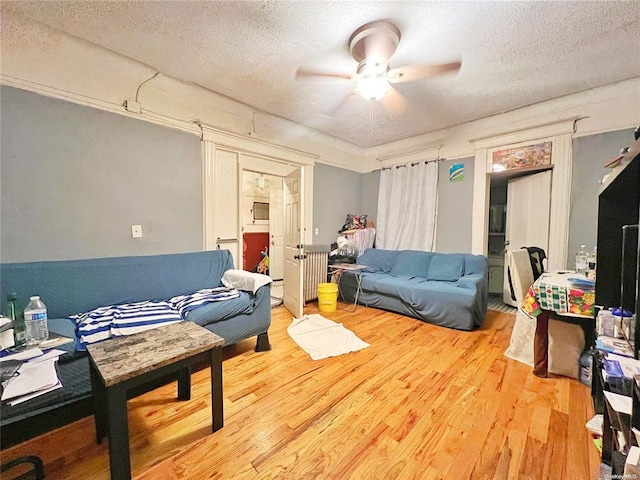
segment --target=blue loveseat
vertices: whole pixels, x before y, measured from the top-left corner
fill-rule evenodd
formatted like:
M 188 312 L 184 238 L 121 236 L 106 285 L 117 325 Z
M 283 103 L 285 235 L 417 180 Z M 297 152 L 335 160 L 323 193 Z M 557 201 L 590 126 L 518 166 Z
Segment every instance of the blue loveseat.
M 486 314 L 488 293 L 488 261 L 485 256 L 466 254 L 451 254 L 405 250 L 401 251 L 391 250 L 368 249 L 357 260 L 358 264 L 366 266 L 362 273 L 361 286 L 362 290 L 358 298 L 358 303 L 395 312 L 414 317 L 433 324 L 461 330 L 473 330 L 481 325 Z M 346 271 L 340 281 L 341 291 L 345 301 L 353 302 L 356 294 L 357 286 L 357 277 L 355 273 Z
M 225 250 L 190 253 L 77 260 L 0 264 L 0 291 L 4 299 L 9 292 L 16 292 L 19 305 L 25 306 L 30 295 L 39 295 L 47 306 L 50 331 L 68 336 L 74 336 L 75 324 L 67 316 L 85 312 L 101 306 L 152 300 L 165 300 L 175 296 L 194 292 L 201 289 L 218 287 L 225 272 L 234 268 L 231 253 Z M 57 390 L 15 407 L 2 406 L 2 446 L 19 441 L 17 435 L 33 436 L 38 428 L 58 415 L 54 410 L 64 407 L 74 409 L 77 402 L 90 399 L 90 385 L 88 359 L 85 352 L 74 351 L 74 344 L 62 346 L 68 353 L 60 358 L 58 369 L 64 388 Z M 209 304 L 188 312 L 185 317 L 221 336 L 227 345 L 257 335 L 256 351 L 270 350 L 268 331 L 271 322 L 270 287 L 268 283 L 253 292 L 241 291 L 238 298 Z M 61 413 L 61 418 L 52 427 L 65 423 L 65 415 Z M 83 414 L 91 414 L 89 403 Z M 15 423 L 15 433 L 7 428 Z M 77 407 L 76 414 L 83 410 Z M 32 420 L 32 425 L 23 421 Z

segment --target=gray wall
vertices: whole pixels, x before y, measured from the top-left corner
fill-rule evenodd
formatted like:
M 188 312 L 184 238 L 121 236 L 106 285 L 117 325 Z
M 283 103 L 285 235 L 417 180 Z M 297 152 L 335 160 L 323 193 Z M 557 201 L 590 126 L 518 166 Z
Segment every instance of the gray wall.
M 7 87 L 0 87 L 1 132 L 0 165 L 1 262 L 50 260 L 194 251 L 202 250 L 202 225 L 200 141 L 196 136 L 129 118 Z M 131 224 L 142 224 L 143 237 L 137 240 L 131 237 Z
M 314 167 L 314 180 L 313 219 L 314 223 L 313 244 L 330 244 L 336 241 L 339 231 L 344 224 L 347 214 L 369 214 L 361 210 L 362 174 L 353 171 L 317 163 Z M 314 234 L 317 227 L 319 234 Z
M 578 138 L 573 141 L 573 155 L 571 201 L 569 228 L 569 236 L 567 258 L 569 267 L 573 268 L 575 256 L 581 244 L 585 244 L 590 253 L 596 241 L 597 227 L 598 191 L 602 177 L 611 170 L 603 167 L 607 162 L 618 155 L 622 147 L 630 146 L 634 142 L 633 129 L 629 129 Z
M 368 219 L 376 223 L 377 221 L 377 209 L 380 175 L 380 171 L 367 173 L 362 175 L 361 207 L 361 212 L 368 215 Z
M 439 164 L 438 199 L 436 243 L 436 251 L 444 253 L 453 253 L 457 252 L 466 253 L 471 253 L 472 215 L 474 157 L 446 161 Z M 452 183 L 449 178 L 449 168 L 455 163 L 464 164 L 464 180 Z

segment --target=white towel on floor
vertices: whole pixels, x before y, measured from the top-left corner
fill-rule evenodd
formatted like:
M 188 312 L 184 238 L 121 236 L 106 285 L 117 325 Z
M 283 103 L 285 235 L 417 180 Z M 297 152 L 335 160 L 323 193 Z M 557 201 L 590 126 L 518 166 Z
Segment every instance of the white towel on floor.
M 304 350 L 310 355 L 313 360 L 318 360 L 360 350 L 370 345 L 359 338 L 351 331 L 347 329 L 341 324 L 336 323 L 317 314 L 311 315 L 306 315 L 298 319 L 294 318 L 287 330 L 292 339 Z

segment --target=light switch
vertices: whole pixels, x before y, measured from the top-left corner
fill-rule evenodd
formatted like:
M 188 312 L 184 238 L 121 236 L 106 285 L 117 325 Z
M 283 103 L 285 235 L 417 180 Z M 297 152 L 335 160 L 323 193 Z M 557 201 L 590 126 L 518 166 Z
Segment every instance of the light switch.
M 131 229 L 132 238 L 140 238 L 143 236 L 142 231 L 142 226 L 140 225 L 133 225 L 132 224 Z
M 316 227 L 315 230 L 315 235 L 319 235 L 319 228 Z

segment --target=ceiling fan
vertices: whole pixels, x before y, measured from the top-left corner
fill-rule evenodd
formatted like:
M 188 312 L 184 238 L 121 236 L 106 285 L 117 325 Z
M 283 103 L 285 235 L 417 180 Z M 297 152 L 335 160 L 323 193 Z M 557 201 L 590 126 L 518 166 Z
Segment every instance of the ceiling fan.
M 450 63 L 438 64 L 415 64 L 391 69 L 389 60 L 396 51 L 400 41 L 401 35 L 399 28 L 391 22 L 384 20 L 364 24 L 352 33 L 348 43 L 352 58 L 358 63 L 355 75 L 351 75 L 298 69 L 296 73 L 296 78 L 333 78 L 350 80 L 357 79 L 357 85 L 353 93 L 343 100 L 338 108 L 353 94 L 358 94 L 367 101 L 374 102 L 380 100 L 381 104 L 396 115 L 401 114 L 408 105 L 406 100 L 391 84 L 414 81 L 437 76 L 458 70 L 462 67 L 459 61 Z

